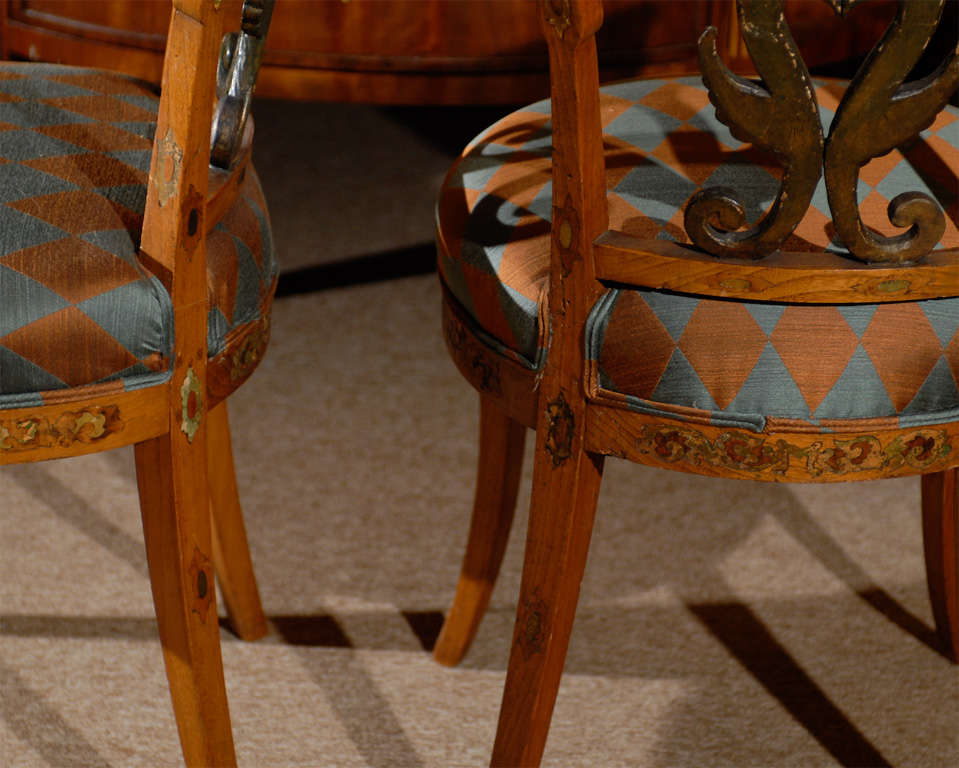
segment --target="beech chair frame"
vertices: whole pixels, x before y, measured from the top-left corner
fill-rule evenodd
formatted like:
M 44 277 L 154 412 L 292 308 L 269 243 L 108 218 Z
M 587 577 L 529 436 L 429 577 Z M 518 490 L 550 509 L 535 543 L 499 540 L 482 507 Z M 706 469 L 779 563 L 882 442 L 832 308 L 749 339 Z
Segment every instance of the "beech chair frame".
M 526 428 L 536 429 L 532 495 L 524 566 L 507 677 L 491 764 L 499 766 L 539 765 L 562 672 L 588 550 L 604 462 L 610 455 L 652 466 L 712 476 L 770 481 L 833 482 L 922 474 L 922 518 L 928 585 L 937 632 L 946 657 L 959 662 L 959 423 L 938 424 L 929 429 L 889 428 L 867 431 L 795 430 L 771 424 L 760 434 L 631 411 L 603 399 L 584 349 L 588 316 L 609 282 L 705 296 L 801 303 L 878 303 L 959 295 L 959 253 L 939 250 L 921 260 L 865 265 L 837 255 L 768 253 L 739 253 L 723 259 L 664 241 L 645 241 L 608 229 L 608 220 L 595 36 L 603 17 L 598 0 L 541 0 L 538 6 L 550 56 L 553 143 L 551 257 L 548 301 L 550 340 L 544 368 L 534 372 L 490 349 L 474 334 L 468 317 L 449 293 L 444 297 L 443 320 L 447 346 L 462 375 L 480 392 L 480 448 L 477 487 L 467 549 L 455 597 L 433 654 L 443 664 L 456 664 L 467 651 L 488 604 L 506 545 L 517 494 Z M 944 67 L 947 77 L 956 78 L 959 68 L 954 55 Z M 852 446 L 868 444 L 869 462 Z M 440 230 L 438 248 L 449 253 Z
M 250 160 L 251 125 L 228 170 L 210 166 L 210 142 L 222 24 L 220 4 L 211 0 L 174 0 L 164 63 L 160 105 L 152 155 L 139 258 L 170 290 L 176 331 L 171 376 L 167 382 L 135 391 L 70 397 L 41 406 L 0 410 L 0 464 L 41 461 L 134 445 L 146 551 L 161 642 L 183 754 L 188 766 L 236 765 L 221 657 L 214 575 L 219 579 L 232 627 L 243 640 L 256 640 L 267 632 L 238 499 L 225 397 L 247 378 L 261 358 L 269 338 L 268 312 L 252 327 L 241 329 L 240 354 L 207 360 L 207 274 L 205 237 L 236 201 Z

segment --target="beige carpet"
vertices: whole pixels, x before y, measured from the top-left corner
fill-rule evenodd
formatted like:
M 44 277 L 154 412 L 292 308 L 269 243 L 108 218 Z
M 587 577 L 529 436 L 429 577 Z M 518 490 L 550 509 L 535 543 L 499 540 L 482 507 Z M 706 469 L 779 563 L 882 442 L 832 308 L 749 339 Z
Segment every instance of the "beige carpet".
M 238 756 L 242 766 L 481 766 L 488 760 L 504 676 L 522 556 L 523 511 L 489 613 L 467 662 L 453 671 L 434 664 L 425 650 L 453 593 L 471 504 L 477 409 L 474 394 L 447 360 L 439 328 L 439 292 L 435 276 L 425 275 L 288 296 L 276 302 L 273 346 L 258 373 L 231 401 L 236 455 L 253 554 L 273 633 L 259 644 L 243 644 L 224 631 L 223 652 Z M 579 611 L 544 763 L 553 766 L 953 766 L 959 764 L 959 674 L 933 648 L 922 564 L 917 481 L 838 486 L 779 486 L 710 480 L 609 461 Z M 130 450 L 66 461 L 4 468 L 0 478 L 0 766 L 169 766 L 181 759 L 152 613 Z M 449 151 L 401 113 L 354 108 L 306 109 L 267 105 L 278 122 L 303 133 L 260 156 L 286 266 L 295 269 L 422 244 L 430 237 L 430 199 Z M 350 170 L 340 143 L 352 135 L 382 164 L 387 156 L 415 160 L 392 172 L 395 195 L 364 194 L 374 172 Z M 260 136 L 276 137 L 276 126 L 261 118 Z M 528 505 L 528 474 L 519 507 Z

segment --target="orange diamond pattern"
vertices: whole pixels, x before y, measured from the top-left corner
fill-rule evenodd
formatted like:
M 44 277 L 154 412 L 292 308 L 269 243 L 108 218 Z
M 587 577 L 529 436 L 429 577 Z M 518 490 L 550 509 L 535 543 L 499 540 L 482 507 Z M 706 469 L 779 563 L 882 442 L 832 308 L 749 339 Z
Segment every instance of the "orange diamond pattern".
M 734 399 L 754 368 L 767 342 L 767 338 L 743 304 L 735 302 L 701 302 L 694 311 L 678 344 L 679 348 L 696 371 L 703 384 L 720 408 L 726 408 Z M 735 344 L 726 346 L 723 355 L 716 355 L 717 337 L 735 339 Z
M 69 237 L 21 250 L 0 259 L 0 263 L 23 274 L 44 285 L 74 304 L 104 293 L 131 282 L 142 279 L 142 273 L 129 263 L 87 241 L 73 237 Z M 83 279 L 77 279 L 77 275 L 83 275 Z
M 90 383 L 119 372 L 135 364 L 138 360 L 108 333 L 91 320 L 79 309 L 72 306 L 46 316 L 0 339 L 3 346 L 36 364 L 71 387 Z
M 666 81 L 666 84 L 640 99 L 638 103 L 657 111 L 670 115 L 684 122 L 695 116 L 709 104 L 708 94 L 703 87 L 685 83 L 679 80 Z
M 627 391 L 647 400 L 652 397 L 667 367 L 675 349 L 675 342 L 654 312 L 635 292 L 624 292 L 619 298 L 613 312 L 603 351 L 604 363 L 602 370 L 617 391 Z M 632 364 L 638 339 L 642 339 L 643 359 L 642 367 Z
M 146 173 L 108 155 L 85 153 L 84 154 L 46 158 L 39 158 L 24 162 L 23 165 L 54 175 L 83 188 L 121 186 L 138 184 L 145 185 L 147 178 Z
M 835 307 L 789 306 L 785 310 L 770 339 L 805 400 L 810 411 L 814 413 L 842 375 L 858 346 L 859 339 Z M 819 344 L 812 340 L 829 338 L 829 344 Z
M 96 231 L 120 229 L 139 231 L 143 216 L 90 190 L 78 189 L 8 203 L 9 207 L 14 208 L 42 220 L 71 234 L 78 235 Z
M 108 95 L 92 95 L 85 96 L 43 100 L 41 103 L 101 121 L 117 123 L 152 122 L 156 120 L 155 113 L 143 108 Z
M 39 126 L 34 129 L 37 133 L 69 143 L 83 149 L 102 153 L 135 150 L 150 150 L 152 146 L 151 139 L 107 123 L 70 123 L 58 125 Z
M 924 382 L 942 353 L 942 347 L 929 321 L 917 303 L 898 303 L 880 305 L 862 339 L 862 345 L 870 357 L 895 407 L 900 411 L 908 405 Z

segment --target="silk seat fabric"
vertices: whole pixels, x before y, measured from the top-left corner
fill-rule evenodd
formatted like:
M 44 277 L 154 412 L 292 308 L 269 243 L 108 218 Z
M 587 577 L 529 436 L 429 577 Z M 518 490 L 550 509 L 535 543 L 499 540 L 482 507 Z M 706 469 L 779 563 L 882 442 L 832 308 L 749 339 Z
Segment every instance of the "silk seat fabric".
M 94 70 L 47 65 L 4 63 L 0 65 L 0 408 L 42 404 L 74 392 L 79 395 L 91 388 L 132 390 L 160 382 L 168 378 L 174 333 L 171 301 L 164 285 L 137 260 L 158 100 L 147 85 L 123 76 Z M 211 357 L 224 352 L 241 329 L 262 320 L 268 312 L 277 270 L 268 214 L 257 177 L 250 168 L 236 203 L 207 236 L 209 314 L 208 350 Z
M 733 424 L 760 430 L 770 418 L 786 426 L 922 425 L 957 419 L 959 409 L 959 298 L 877 305 L 811 306 L 705 299 L 649 290 L 615 289 L 603 296 L 592 314 L 585 344 L 600 385 L 600 397 L 627 407 L 704 423 Z M 440 275 L 447 289 L 474 324 L 475 334 L 496 350 L 534 369 L 541 365 L 548 340 L 545 313 L 551 209 L 549 101 L 518 110 L 491 127 L 470 144 L 449 173 L 441 191 L 437 213 Z M 699 187 L 728 186 L 739 192 L 753 221 L 769 206 L 778 191 L 779 168 L 759 151 L 736 140 L 717 119 L 699 78 L 629 82 L 602 89 L 601 110 L 606 158 L 610 228 L 644 238 L 689 242 L 681 226 L 685 203 Z M 926 191 L 945 207 L 947 226 L 940 248 L 959 248 L 956 169 L 959 165 L 959 113 L 950 107 L 909 147 L 870 162 L 861 173 L 859 196 L 863 219 L 884 234 L 896 234 L 885 213 L 888 202 L 902 191 Z M 845 252 L 834 236 L 822 181 L 807 213 L 782 250 Z M 826 132 L 845 85 L 834 81 L 817 83 L 816 91 Z

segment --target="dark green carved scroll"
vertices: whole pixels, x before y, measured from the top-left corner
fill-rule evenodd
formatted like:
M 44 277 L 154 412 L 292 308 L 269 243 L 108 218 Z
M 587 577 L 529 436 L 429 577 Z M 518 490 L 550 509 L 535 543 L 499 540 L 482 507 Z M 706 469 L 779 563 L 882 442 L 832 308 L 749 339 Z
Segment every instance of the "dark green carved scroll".
M 815 95 L 808 71 L 800 56 L 785 19 L 784 0 L 737 0 L 741 31 L 751 58 L 762 80 L 761 84 L 734 75 L 725 65 L 717 53 L 715 28 L 706 29 L 699 41 L 699 59 L 704 82 L 716 107 L 717 118 L 728 126 L 737 139 L 751 143 L 773 153 L 784 168 L 780 191 L 774 203 L 755 225 L 746 229 L 745 211 L 734 190 L 724 187 L 707 188 L 695 194 L 687 205 L 684 222 L 687 233 L 695 244 L 714 255 L 759 258 L 777 249 L 794 230 L 807 209 L 821 174 L 823 145 L 823 134 Z
M 945 225 L 943 212 L 932 198 L 922 192 L 905 192 L 890 201 L 888 213 L 891 223 L 908 230 L 893 237 L 883 236 L 865 224 L 860 217 L 856 194 L 860 168 L 867 162 L 907 142 L 932 122 L 959 84 L 959 61 L 955 52 L 930 76 L 905 85 L 904 80 L 924 50 L 937 26 L 945 0 L 900 0 L 897 16 L 865 61 L 847 90 L 833 121 L 825 149 L 825 177 L 829 202 L 837 235 L 856 258 L 866 262 L 908 262 L 917 260 L 931 251 L 942 236 Z M 830 0 L 831 4 L 842 13 L 861 0 Z
M 907 143 L 933 122 L 959 84 L 959 52 L 953 51 L 934 73 L 911 83 L 904 82 L 938 26 L 945 0 L 899 0 L 898 14 L 865 61 L 845 93 L 824 142 L 813 86 L 785 21 L 784 0 L 737 0 L 741 31 L 761 83 L 734 76 L 718 57 L 715 29 L 708 29 L 700 39 L 700 66 L 719 120 L 729 126 L 734 136 L 772 152 L 785 169 L 778 199 L 754 226 L 747 228 L 745 213 L 734 190 L 718 187 L 701 190 L 688 201 L 685 216 L 686 232 L 695 244 L 714 255 L 758 258 L 779 248 L 804 215 L 823 169 L 829 203 L 837 236 L 855 258 L 865 262 L 905 263 L 916 261 L 931 251 L 941 238 L 946 224 L 941 207 L 928 195 L 919 191 L 904 192 L 891 201 L 888 212 L 890 223 L 907 231 L 889 238 L 869 227 L 861 218 L 856 195 L 860 170 L 868 161 Z M 840 16 L 864 0 L 826 0 Z

